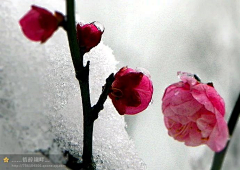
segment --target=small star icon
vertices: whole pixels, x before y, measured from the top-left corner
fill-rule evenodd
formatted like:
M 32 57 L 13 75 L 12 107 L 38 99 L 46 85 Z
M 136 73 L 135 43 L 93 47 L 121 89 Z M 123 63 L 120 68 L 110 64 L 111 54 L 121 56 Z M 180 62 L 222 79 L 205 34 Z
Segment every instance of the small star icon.
M 6 157 L 3 159 L 4 163 L 8 163 L 9 162 L 9 158 L 7 157 Z

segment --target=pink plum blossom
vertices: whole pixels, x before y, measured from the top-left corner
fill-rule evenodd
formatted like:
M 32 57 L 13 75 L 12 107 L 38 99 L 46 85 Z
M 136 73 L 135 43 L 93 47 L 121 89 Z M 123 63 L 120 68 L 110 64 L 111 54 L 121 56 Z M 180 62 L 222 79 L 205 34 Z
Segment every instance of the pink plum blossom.
M 148 107 L 151 100 L 152 99 L 153 89 L 152 83 L 149 77 L 143 73 L 127 67 L 123 67 L 116 73 L 114 82 L 113 83 L 110 92 L 109 96 L 112 100 L 113 104 L 120 115 L 128 114 L 129 115 L 133 115 L 138 113 L 144 110 Z
M 183 142 L 188 146 L 197 146 L 203 144 L 205 144 L 210 147 L 213 151 L 218 152 L 225 148 L 229 135 L 227 124 L 224 119 L 225 111 L 225 105 L 224 101 L 214 88 L 214 87 L 208 84 L 204 84 L 196 80 L 192 74 L 187 73 L 183 72 L 178 72 L 179 76 L 182 81 L 173 84 L 167 87 L 165 91 L 164 95 L 162 99 L 162 111 L 164 115 L 164 122 L 168 130 L 168 134 L 176 140 Z
M 61 13 L 57 12 L 56 11 L 54 16 L 52 13 L 45 9 L 34 5 L 32 5 L 31 9 L 26 15 L 21 18 L 19 22 L 21 26 L 22 30 L 26 37 L 33 41 L 41 41 L 41 43 L 45 42 L 57 29 L 60 24 L 64 19 L 64 17 Z
M 77 26 L 77 37 L 79 46 L 84 52 L 88 52 L 94 47 L 98 45 L 101 40 L 101 37 L 103 33 L 104 29 L 103 27 L 102 30 L 96 25 L 101 25 L 97 23 L 99 22 L 92 22 L 94 23 L 86 24 L 78 23 Z

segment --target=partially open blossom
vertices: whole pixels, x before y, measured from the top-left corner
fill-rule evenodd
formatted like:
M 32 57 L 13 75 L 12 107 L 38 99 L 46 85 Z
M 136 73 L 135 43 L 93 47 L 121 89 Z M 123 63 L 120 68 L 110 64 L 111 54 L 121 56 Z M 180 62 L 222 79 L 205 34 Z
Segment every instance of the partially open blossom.
M 109 96 L 112 100 L 113 104 L 118 112 L 122 115 L 126 114 L 131 115 L 137 114 L 138 113 L 146 109 L 151 101 L 153 92 L 153 88 L 152 83 L 149 77 L 143 73 L 130 68 L 124 67 L 123 67 L 116 73 L 114 82 L 113 83 L 110 92 Z
M 31 10 L 25 15 L 21 18 L 19 22 L 21 26 L 22 30 L 26 37 L 27 37 L 31 40 L 36 41 L 41 41 L 41 43 L 45 42 L 57 29 L 59 25 L 63 22 L 64 18 L 63 14 L 56 12 L 55 12 L 54 16 L 52 13 L 45 9 L 34 5 L 32 5 Z
M 164 115 L 164 121 L 166 126 L 168 130 L 168 134 L 178 141 L 184 142 L 188 146 L 197 146 L 203 144 L 205 144 L 210 147 L 213 151 L 218 152 L 225 148 L 229 136 L 227 124 L 224 119 L 225 111 L 225 106 L 224 101 L 211 84 L 204 84 L 196 80 L 192 74 L 182 72 L 178 72 L 179 76 L 182 81 L 173 84 L 167 87 L 165 91 L 164 95 L 162 99 L 162 111 Z
M 98 45 L 101 40 L 101 37 L 103 33 L 104 29 L 101 25 L 96 22 L 92 22 L 94 23 L 86 24 L 78 23 L 77 26 L 77 37 L 79 46 L 84 52 L 88 52 L 94 47 Z M 100 28 L 101 27 L 103 28 Z

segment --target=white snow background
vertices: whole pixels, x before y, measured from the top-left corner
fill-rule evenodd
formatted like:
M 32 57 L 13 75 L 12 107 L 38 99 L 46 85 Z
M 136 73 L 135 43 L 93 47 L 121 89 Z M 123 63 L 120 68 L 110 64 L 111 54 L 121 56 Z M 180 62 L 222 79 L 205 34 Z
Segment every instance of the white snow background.
M 103 42 L 85 57 L 91 61 L 90 85 L 91 89 L 92 103 L 95 103 L 101 91 L 101 86 L 105 84 L 105 79 L 111 72 L 115 72 L 123 66 L 127 65 L 132 68 L 141 67 L 149 70 L 154 86 L 153 102 L 146 111 L 134 116 L 119 116 L 108 99 L 105 105 L 105 110 L 101 112 L 94 128 L 94 157 L 97 161 L 98 169 L 117 170 L 140 169 L 157 170 L 162 169 L 167 170 L 178 169 L 182 170 L 195 169 L 209 169 L 213 153 L 206 146 L 194 147 L 188 147 L 170 138 L 164 125 L 161 110 L 161 99 L 165 88 L 170 84 L 179 81 L 177 77 L 177 71 L 186 71 L 197 74 L 204 82 L 212 81 L 217 90 L 226 101 L 226 119 L 229 117 L 240 90 L 240 10 L 240 1 L 235 0 L 230 2 L 219 0 L 210 1 L 202 0 L 138 0 L 121 1 L 111 0 L 76 0 L 77 19 L 87 22 L 98 21 L 104 25 L 105 31 L 102 38 Z M 43 45 L 30 41 L 22 34 L 18 21 L 30 8 L 30 5 L 34 4 L 45 7 L 52 11 L 57 10 L 65 13 L 65 0 L 20 0 L 1 0 L 0 7 L 0 134 L 0 154 L 32 152 L 37 149 L 50 147 L 53 138 L 57 137 L 62 142 L 62 146 L 72 152 L 82 152 L 82 123 L 80 94 L 77 80 L 75 78 L 65 32 L 61 28 Z M 239 165 L 238 160 L 240 156 L 239 127 L 235 132 L 223 169 L 236 169 Z M 48 118 L 52 119 L 49 125 Z

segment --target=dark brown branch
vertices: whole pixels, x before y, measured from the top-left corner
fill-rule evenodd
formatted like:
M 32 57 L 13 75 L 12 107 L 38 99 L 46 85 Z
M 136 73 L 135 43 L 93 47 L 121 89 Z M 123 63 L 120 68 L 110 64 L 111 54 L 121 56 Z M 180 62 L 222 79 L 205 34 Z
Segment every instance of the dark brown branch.
M 92 111 L 93 121 L 97 119 L 98 117 L 99 112 L 102 110 L 103 110 L 104 106 L 103 106 L 106 100 L 109 93 L 110 88 L 115 78 L 114 79 L 114 74 L 112 74 L 114 73 L 110 74 L 108 78 L 106 79 L 106 83 L 101 94 L 97 103 L 93 106 Z
M 74 6 L 74 0 L 66 0 L 67 12 L 67 17 L 66 22 L 64 27 L 67 32 L 70 49 L 73 63 L 75 69 L 76 77 L 79 82 L 81 92 L 83 112 L 83 153 L 82 157 L 83 161 L 80 165 L 84 170 L 95 170 L 95 164 L 92 158 L 92 146 L 93 130 L 94 120 L 96 120 L 99 112 L 103 109 L 103 105 L 107 98 L 109 91 L 111 85 L 114 80 L 114 75 L 112 74 L 106 79 L 106 83 L 105 88 L 100 96 L 99 100 L 95 106 L 91 107 L 90 97 L 89 84 L 89 69 L 90 61 L 88 61 L 86 66 L 83 66 L 83 58 L 85 51 L 84 49 L 80 49 L 78 45 L 77 38 L 75 21 Z M 71 164 L 78 166 L 75 159 L 68 164 L 68 168 L 72 166 Z
M 83 54 L 80 54 L 79 46 L 78 46 L 76 30 L 74 8 L 74 0 L 66 0 L 66 9 L 67 13 L 66 22 L 66 26 L 68 38 L 70 50 L 72 58 L 73 63 L 75 70 L 76 71 L 80 70 L 80 68 L 83 62 Z

